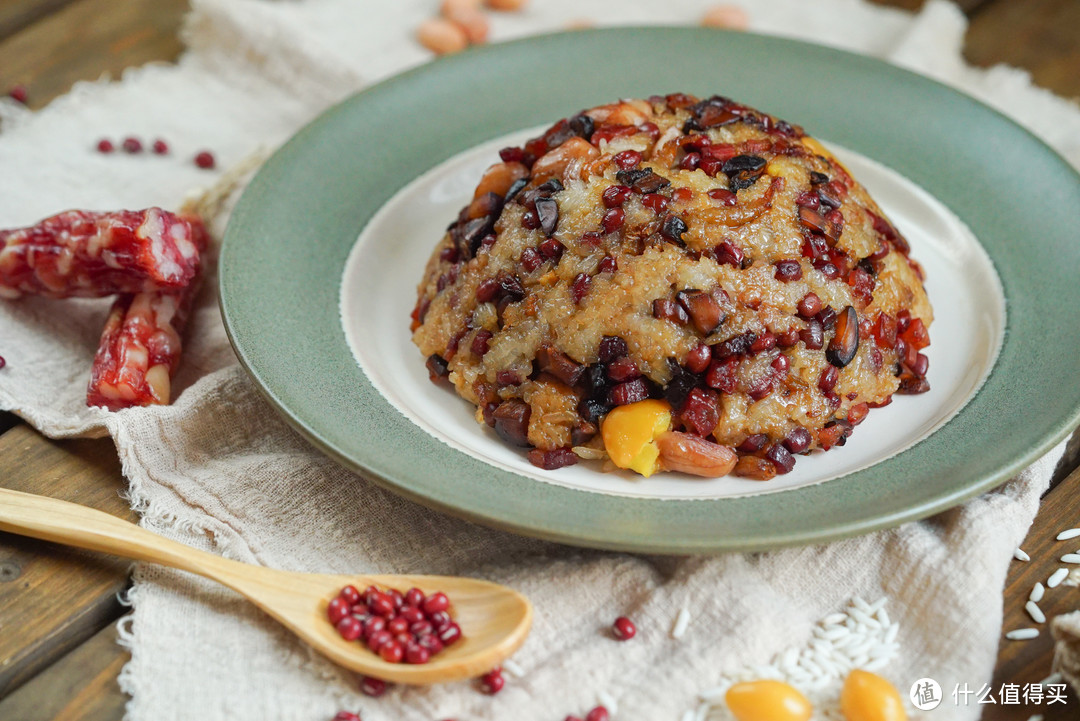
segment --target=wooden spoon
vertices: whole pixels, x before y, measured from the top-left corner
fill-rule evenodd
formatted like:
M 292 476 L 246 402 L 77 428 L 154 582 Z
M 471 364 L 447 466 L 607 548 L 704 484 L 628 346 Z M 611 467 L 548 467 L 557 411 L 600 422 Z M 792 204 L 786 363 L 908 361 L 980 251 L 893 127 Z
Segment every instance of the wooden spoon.
M 349 669 L 378 679 L 406 684 L 429 684 L 479 676 L 499 665 L 523 644 L 532 624 L 532 605 L 522 594 L 495 583 L 459 577 L 415 575 L 329 575 L 288 572 L 233 561 L 171 541 L 111 515 L 68 502 L 0 488 L 0 530 L 172 567 L 210 578 L 240 593 L 334 662 Z M 371 584 L 403 590 L 416 586 L 426 593 L 444 591 L 451 601 L 453 618 L 462 628 L 463 638 L 433 657 L 427 664 L 387 663 L 358 641 L 344 641 L 327 619 L 327 604 L 349 583 L 362 589 Z

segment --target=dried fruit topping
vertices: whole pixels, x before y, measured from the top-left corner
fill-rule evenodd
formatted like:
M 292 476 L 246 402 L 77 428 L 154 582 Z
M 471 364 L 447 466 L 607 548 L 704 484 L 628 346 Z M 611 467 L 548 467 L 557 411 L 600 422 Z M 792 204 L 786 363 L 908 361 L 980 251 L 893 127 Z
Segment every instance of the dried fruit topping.
M 719 303 L 711 294 L 698 290 L 687 290 L 679 292 L 676 296 L 677 301 L 685 310 L 699 332 L 705 335 L 711 334 L 723 323 L 726 317 Z
M 859 338 L 858 316 L 853 306 L 848 306 L 836 317 L 835 332 L 826 351 L 826 356 L 830 363 L 839 368 L 845 367 L 854 357 L 858 348 Z
M 724 174 L 728 176 L 731 190 L 735 191 L 747 188 L 754 184 L 763 172 L 767 161 L 758 155 L 738 155 L 724 162 L 721 169 Z
M 560 448 L 548 450 L 543 450 L 538 448 L 534 448 L 528 452 L 527 457 L 531 464 L 545 470 L 552 470 L 576 464 L 580 458 L 569 448 Z
M 669 215 L 665 217 L 661 227 L 661 234 L 665 237 L 677 243 L 682 244 L 682 235 L 687 232 L 688 228 L 687 224 L 680 217 L 673 215 Z
M 529 446 L 528 431 L 531 409 L 527 403 L 516 399 L 510 399 L 502 402 L 494 412 L 495 431 L 503 440 L 512 445 L 523 446 Z

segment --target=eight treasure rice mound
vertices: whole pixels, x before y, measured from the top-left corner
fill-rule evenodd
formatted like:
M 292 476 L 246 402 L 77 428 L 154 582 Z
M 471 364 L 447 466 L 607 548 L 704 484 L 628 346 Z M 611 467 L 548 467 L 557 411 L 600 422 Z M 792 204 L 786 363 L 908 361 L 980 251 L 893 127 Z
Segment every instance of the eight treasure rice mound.
M 670 470 L 709 478 L 729 474 L 763 481 L 792 470 L 797 455 L 841 446 L 871 409 L 891 403 L 893 395 L 925 393 L 932 311 L 908 243 L 866 191 L 828 150 L 798 127 L 726 98 L 675 94 L 600 106 L 560 121 L 522 147 L 504 148 L 431 256 L 412 313 L 413 340 L 425 356 L 432 381 L 449 384 L 505 442 L 526 448 L 532 464 L 551 470 L 589 458 L 644 474 Z

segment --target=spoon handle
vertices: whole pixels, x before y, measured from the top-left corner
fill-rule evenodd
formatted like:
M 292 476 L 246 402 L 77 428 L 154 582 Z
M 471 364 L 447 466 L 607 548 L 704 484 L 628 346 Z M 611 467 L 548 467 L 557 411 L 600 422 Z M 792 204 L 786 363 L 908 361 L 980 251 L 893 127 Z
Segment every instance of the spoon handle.
M 0 488 L 0 530 L 53 542 L 116 555 L 140 561 L 147 561 L 195 573 L 222 582 L 242 564 L 166 539 L 136 525 L 100 511 L 57 499 Z

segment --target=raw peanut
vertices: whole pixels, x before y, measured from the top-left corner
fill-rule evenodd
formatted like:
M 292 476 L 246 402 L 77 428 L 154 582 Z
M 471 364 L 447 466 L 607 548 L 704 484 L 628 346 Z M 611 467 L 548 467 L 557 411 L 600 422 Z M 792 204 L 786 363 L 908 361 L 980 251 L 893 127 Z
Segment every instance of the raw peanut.
M 618 125 L 627 125 L 636 126 L 648 121 L 652 108 L 642 101 L 627 101 L 600 106 L 587 111 L 585 113 L 598 123 L 606 123 Z
M 599 150 L 581 137 L 572 137 L 556 148 L 548 152 L 537 160 L 533 166 L 532 171 L 534 180 L 539 183 L 552 177 L 562 176 L 567 167 L 574 161 L 586 161 L 595 158 L 599 155 Z
M 528 0 L 486 0 L 486 5 L 490 8 L 499 11 L 517 11 L 522 9 Z
M 660 461 L 665 469 L 709 478 L 727 475 L 734 469 L 738 460 L 737 454 L 730 448 L 691 434 L 675 431 L 669 431 L 658 436 L 656 440 L 660 453 Z
M 486 42 L 489 32 L 489 24 L 485 15 L 478 10 L 470 9 L 463 9 L 444 15 L 453 23 L 463 30 L 470 44 L 481 44 Z
M 440 7 L 440 12 L 443 17 L 450 18 L 457 12 L 466 11 L 478 11 L 482 4 L 482 0 L 443 0 Z
M 466 48 L 468 44 L 468 38 L 464 30 L 459 26 L 447 20 L 439 18 L 433 18 L 423 22 L 417 29 L 417 39 L 426 48 L 439 55 L 458 52 Z
M 734 469 L 734 475 L 755 480 L 769 480 L 777 474 L 776 467 L 770 460 L 753 456 L 743 456 L 737 462 Z
M 500 196 L 504 196 L 516 180 L 529 176 L 529 171 L 523 164 L 516 162 L 496 163 L 487 169 L 481 179 L 474 193 L 474 200 L 490 192 L 495 193 Z
M 745 10 L 741 6 L 726 4 L 711 7 L 701 19 L 701 25 L 707 27 L 726 28 L 736 30 L 746 30 L 749 25 L 749 19 Z

